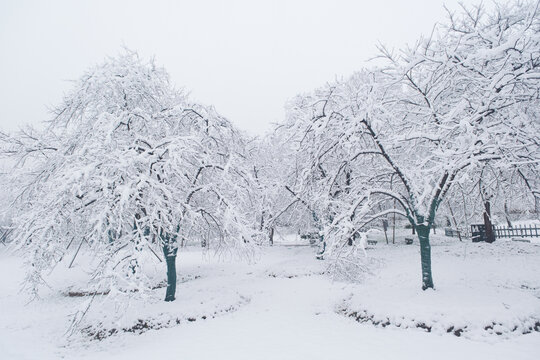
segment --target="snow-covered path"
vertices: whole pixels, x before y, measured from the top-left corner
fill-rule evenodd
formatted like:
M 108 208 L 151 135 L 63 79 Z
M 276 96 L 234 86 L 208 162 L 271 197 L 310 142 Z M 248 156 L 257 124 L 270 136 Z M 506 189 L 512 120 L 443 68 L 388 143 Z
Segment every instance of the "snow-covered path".
M 320 272 L 323 268 L 322 263 L 313 259 L 312 249 L 297 247 L 268 249 L 256 265 L 212 262 L 200 263 L 200 255 L 185 253 L 179 263 L 179 273 L 197 272 L 203 275 L 200 279 L 179 285 L 179 298 L 196 295 L 189 286 L 198 287 L 198 292 L 212 294 L 211 289 L 220 287 L 241 294 L 251 300 L 234 312 L 225 314 L 212 319 L 194 321 L 170 328 L 149 331 L 140 335 L 126 334 L 115 335 L 102 341 L 93 341 L 61 347 L 66 342 L 60 338 L 70 310 L 65 299 L 50 303 L 39 302 L 25 305 L 16 299 L 16 276 L 7 276 L 17 261 L 4 256 L 0 260 L 0 302 L 2 317 L 8 320 L 0 325 L 0 358 L 5 359 L 155 359 L 165 357 L 176 359 L 332 359 L 355 358 L 380 359 L 507 359 L 536 359 L 540 348 L 540 334 L 536 333 L 491 343 L 444 335 L 392 328 L 383 329 L 358 323 L 335 313 L 335 305 L 353 291 L 362 291 L 362 285 L 351 285 L 331 280 Z M 229 298 L 224 294 L 223 301 Z

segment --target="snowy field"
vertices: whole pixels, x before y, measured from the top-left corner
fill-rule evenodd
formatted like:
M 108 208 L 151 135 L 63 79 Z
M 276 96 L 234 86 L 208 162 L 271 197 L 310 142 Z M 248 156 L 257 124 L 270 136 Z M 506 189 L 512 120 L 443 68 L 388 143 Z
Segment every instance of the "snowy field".
M 281 244 L 263 250 L 253 264 L 208 258 L 197 248 L 189 248 L 181 253 L 178 260 L 179 281 L 176 302 L 163 303 L 164 288 L 159 288 L 142 300 L 125 301 L 116 304 L 96 295 L 84 320 L 86 329 L 82 334 L 66 335 L 73 313 L 91 300 L 91 296 L 66 297 L 77 275 L 64 280 L 50 276 L 52 290 L 44 291 L 41 299 L 28 303 L 26 295 L 19 290 L 23 277 L 22 260 L 0 248 L 0 359 L 153 359 L 165 356 L 176 359 L 327 359 L 363 358 L 378 359 L 537 359 L 540 348 L 540 248 L 537 244 L 501 241 L 491 244 L 460 243 L 455 239 L 433 236 L 433 269 L 436 291 L 420 291 L 419 247 L 405 244 L 387 245 L 381 242 L 368 248 L 370 272 L 358 284 L 335 279 L 324 272 L 329 264 L 315 259 L 313 247 Z

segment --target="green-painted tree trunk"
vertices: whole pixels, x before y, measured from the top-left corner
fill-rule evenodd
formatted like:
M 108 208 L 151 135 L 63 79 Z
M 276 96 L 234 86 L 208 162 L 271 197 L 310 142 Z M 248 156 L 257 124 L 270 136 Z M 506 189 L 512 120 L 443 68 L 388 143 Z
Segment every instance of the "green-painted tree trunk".
M 167 268 L 167 286 L 165 300 L 167 302 L 175 300 L 176 284 L 177 280 L 176 271 L 176 264 L 177 248 L 168 245 L 164 245 L 163 250 L 166 262 Z
M 418 235 L 420 246 L 421 263 L 422 275 L 422 289 L 425 290 L 429 288 L 434 288 L 433 283 L 431 265 L 431 249 L 430 245 L 429 238 L 430 227 L 425 225 L 417 225 L 416 230 Z

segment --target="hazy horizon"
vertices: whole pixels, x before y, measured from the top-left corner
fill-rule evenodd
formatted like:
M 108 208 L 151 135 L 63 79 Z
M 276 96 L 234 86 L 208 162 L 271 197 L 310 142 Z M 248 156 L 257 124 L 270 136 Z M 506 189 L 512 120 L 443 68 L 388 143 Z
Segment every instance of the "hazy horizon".
M 282 121 L 285 101 L 299 93 L 309 91 L 337 77 L 347 76 L 366 65 L 366 61 L 377 53 L 376 46 L 379 42 L 393 48 L 399 48 L 416 41 L 423 34 L 429 34 L 434 24 L 445 19 L 444 3 L 451 9 L 458 8 L 457 1 L 414 0 L 406 2 L 390 0 L 367 4 L 341 0 L 330 3 L 322 1 L 268 1 L 254 3 L 244 0 L 225 2 L 214 1 L 178 2 L 161 0 L 152 2 L 136 1 L 49 2 L 25 1 L 9 1 L 0 3 L 0 45 L 5 55 L 0 60 L 0 75 L 3 80 L 0 90 L 0 129 L 11 131 L 25 124 L 36 124 L 50 117 L 47 108 L 60 104 L 63 94 L 71 89 L 70 80 L 78 79 L 88 68 L 121 51 L 124 46 L 136 51 L 144 58 L 155 57 L 156 63 L 167 70 L 174 85 L 188 90 L 193 100 L 212 105 L 241 129 L 253 134 L 262 134 L 273 123 Z

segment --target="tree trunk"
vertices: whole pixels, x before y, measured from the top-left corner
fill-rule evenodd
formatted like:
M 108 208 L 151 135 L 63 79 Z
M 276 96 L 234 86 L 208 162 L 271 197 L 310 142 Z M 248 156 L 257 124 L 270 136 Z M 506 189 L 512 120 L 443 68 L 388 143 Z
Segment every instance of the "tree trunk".
M 485 210 L 483 216 L 484 216 L 484 220 L 485 230 L 486 239 L 485 241 L 489 243 L 493 243 L 495 240 L 492 223 L 491 220 L 490 205 L 490 201 L 489 200 L 485 202 Z
M 461 234 L 458 228 L 458 225 L 454 215 L 453 210 L 449 202 L 448 203 L 448 207 L 450 211 L 451 216 L 454 223 L 454 228 L 456 229 L 458 237 L 460 242 L 462 242 Z
M 510 217 L 507 204 L 507 202 L 505 199 L 504 206 L 504 210 L 507 223 L 507 226 L 510 228 L 512 228 L 512 224 L 510 220 Z
M 265 218 L 265 211 L 262 211 L 261 215 L 260 226 L 260 231 L 262 232 L 264 228 Z
M 387 234 L 388 226 L 388 220 L 384 219 L 386 220 L 383 220 L 383 228 L 386 241 L 387 246 L 389 243 Z
M 393 221 L 392 238 L 392 244 L 395 244 L 395 236 L 396 218 L 396 214 L 394 211 L 393 217 Z M 394 210 L 396 207 L 396 202 L 394 199 Z M 414 229 L 414 226 L 413 227 Z
M 269 231 L 269 242 L 270 246 L 273 246 L 274 242 L 274 227 L 271 227 Z
M 163 248 L 164 255 L 166 260 L 167 270 L 167 286 L 165 300 L 167 302 L 175 300 L 176 284 L 177 280 L 176 271 L 176 264 L 177 248 L 171 248 L 171 246 L 165 245 Z
M 422 289 L 424 290 L 434 287 L 433 283 L 431 265 L 431 249 L 430 245 L 429 238 L 430 227 L 425 225 L 417 225 L 416 228 L 419 240 L 420 246 L 421 263 L 422 275 Z
M 323 235 L 320 235 L 319 243 L 320 249 L 319 247 L 319 251 L 316 256 L 316 259 L 322 260 L 324 259 L 324 255 L 326 248 L 326 242 Z

